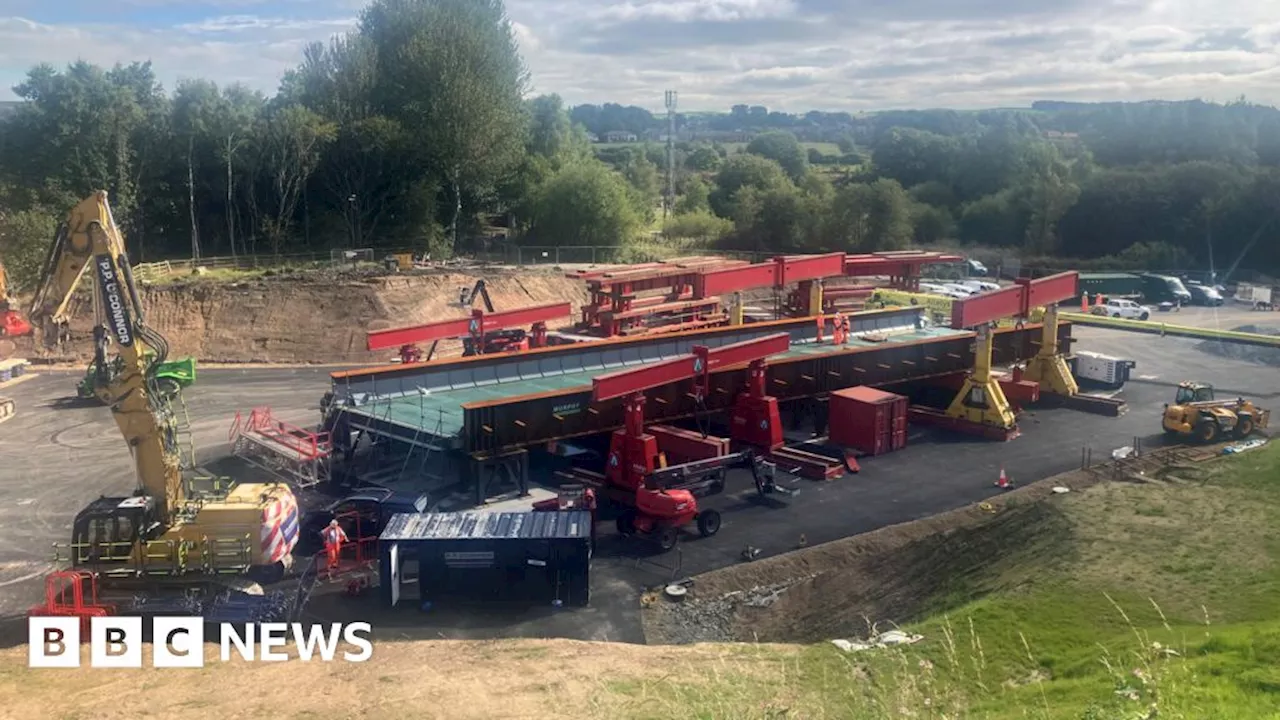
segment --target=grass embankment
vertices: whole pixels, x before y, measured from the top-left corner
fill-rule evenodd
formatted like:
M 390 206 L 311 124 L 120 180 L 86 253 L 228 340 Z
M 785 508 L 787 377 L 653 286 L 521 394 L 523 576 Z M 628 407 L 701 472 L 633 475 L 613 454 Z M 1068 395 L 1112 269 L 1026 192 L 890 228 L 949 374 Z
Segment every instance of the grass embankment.
M 1243 455 L 1173 472 L 1167 482 L 1106 484 L 1053 499 L 1056 554 L 1009 552 L 992 566 L 943 583 L 949 595 L 931 600 L 940 612 L 908 629 L 927 638 L 909 647 L 846 655 L 831 645 L 716 645 L 648 647 L 555 641 L 381 643 L 370 662 L 338 669 L 322 664 L 219 665 L 195 671 L 26 670 L 24 647 L 0 654 L 0 706 L 12 717 L 334 717 L 545 718 L 985 718 L 1277 718 L 1280 710 L 1280 442 Z M 956 601 L 984 588 L 1001 588 L 975 601 Z
M 796 687 L 820 699 L 824 717 L 1131 718 L 1277 718 L 1280 712 L 1280 458 L 1280 442 L 1244 455 L 1174 472 L 1170 483 L 1100 485 L 1080 494 L 1054 498 L 1070 528 L 1055 560 L 1033 566 L 1003 566 L 998 577 L 964 578 L 960 586 L 1002 584 L 1006 589 L 941 613 L 910 628 L 928 639 L 908 649 L 850 656 L 824 646 L 810 647 L 799 656 Z

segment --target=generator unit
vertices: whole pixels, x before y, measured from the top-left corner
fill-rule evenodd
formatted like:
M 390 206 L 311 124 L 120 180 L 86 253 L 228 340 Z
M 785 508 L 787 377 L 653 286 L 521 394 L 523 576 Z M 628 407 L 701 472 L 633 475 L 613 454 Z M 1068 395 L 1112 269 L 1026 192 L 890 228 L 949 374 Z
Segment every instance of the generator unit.
M 1119 389 L 1129 380 L 1131 371 L 1136 367 L 1136 361 L 1085 351 L 1077 351 L 1069 360 L 1072 373 L 1079 384 L 1102 388 Z

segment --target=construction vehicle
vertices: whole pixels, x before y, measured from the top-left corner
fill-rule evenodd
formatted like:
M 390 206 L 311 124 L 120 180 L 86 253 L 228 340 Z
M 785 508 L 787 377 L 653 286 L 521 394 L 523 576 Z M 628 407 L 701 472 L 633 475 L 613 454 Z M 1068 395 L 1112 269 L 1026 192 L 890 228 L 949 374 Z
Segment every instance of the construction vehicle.
M 95 305 L 93 394 L 108 406 L 136 463 L 137 490 L 128 497 L 100 497 L 75 515 L 70 545 L 58 548 L 60 559 L 69 560 L 74 569 L 98 573 L 106 583 L 193 586 L 219 576 L 255 575 L 275 579 L 288 567 L 298 535 L 298 502 L 285 484 L 238 484 L 225 479 L 203 479 L 208 485 L 197 489 L 199 478 L 188 483 L 182 474 L 180 447 L 181 428 L 171 399 L 158 384 L 155 371 L 167 361 L 168 342 L 147 323 L 120 232 L 115 224 L 105 191 L 97 191 L 74 207 L 56 235 L 36 297 L 32 317 L 51 330 L 54 340 L 62 337 L 70 318 L 67 309 L 83 275 L 92 266 Z M 116 357 L 108 361 L 107 350 L 113 347 Z
M 744 468 L 751 471 L 759 496 L 795 493 L 774 483 L 775 466 L 765 456 L 782 445 L 781 426 L 776 398 L 764 394 L 765 358 L 789 349 L 790 336 L 783 333 L 714 348 L 694 346 L 690 355 L 595 377 L 593 383 L 592 402 L 597 403 L 623 398 L 624 428 L 613 432 L 604 474 L 576 467 L 568 477 L 592 488 L 620 508 L 616 527 L 621 534 L 646 537 L 665 553 L 676 546 L 681 528 L 694 523 L 702 537 L 709 537 L 718 533 L 722 519 L 717 511 L 700 508 L 697 499 L 723 491 L 729 469 Z M 644 426 L 645 391 L 692 379 L 695 397 L 706 398 L 712 369 L 750 362 L 749 388 L 739 396 L 733 408 L 731 426 L 734 438 L 744 449 L 728 453 L 729 441 L 667 426 Z M 689 461 L 667 466 L 667 458 L 671 453 Z
M 32 333 L 32 326 L 14 307 L 16 303 L 14 298 L 10 295 L 7 274 L 2 262 L 0 262 L 0 338 L 25 336 Z M 16 415 L 16 402 L 10 398 L 0 396 L 0 423 Z
M 16 301 L 10 294 L 7 274 L 2 262 L 0 262 L 0 337 L 15 337 L 28 335 L 32 333 L 32 327 L 22 315 L 15 309 Z
M 178 360 L 155 364 L 154 376 L 159 392 L 164 395 L 172 398 L 195 382 L 196 372 L 195 358 L 187 357 Z M 81 399 L 96 399 L 97 369 L 95 364 L 90 364 L 77 387 L 77 396 Z M 123 361 L 119 356 L 108 364 L 108 380 L 123 371 Z M 144 361 L 150 364 L 154 358 L 154 353 L 148 353 Z
M 1252 401 L 1241 398 L 1230 400 L 1215 399 L 1214 386 L 1195 382 L 1180 382 L 1173 403 L 1165 405 L 1162 420 L 1163 429 L 1167 435 L 1183 438 L 1191 438 L 1203 443 L 1212 443 L 1224 437 L 1245 438 L 1256 430 L 1268 428 L 1270 411 L 1259 408 Z

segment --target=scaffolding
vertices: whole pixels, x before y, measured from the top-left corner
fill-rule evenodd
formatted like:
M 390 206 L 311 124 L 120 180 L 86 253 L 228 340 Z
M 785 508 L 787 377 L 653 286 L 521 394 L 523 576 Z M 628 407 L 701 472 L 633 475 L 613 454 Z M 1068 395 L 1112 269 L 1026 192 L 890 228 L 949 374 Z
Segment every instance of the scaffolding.
M 247 416 L 237 413 L 229 435 L 233 454 L 249 463 L 301 488 L 305 488 L 329 481 L 332 461 L 332 445 L 329 433 L 312 431 L 275 419 L 269 406 L 252 409 Z

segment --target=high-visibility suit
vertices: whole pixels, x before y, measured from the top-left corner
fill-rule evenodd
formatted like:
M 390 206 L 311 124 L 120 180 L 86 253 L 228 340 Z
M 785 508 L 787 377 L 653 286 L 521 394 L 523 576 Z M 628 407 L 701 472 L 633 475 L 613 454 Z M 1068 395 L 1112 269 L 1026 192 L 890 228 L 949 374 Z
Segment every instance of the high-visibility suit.
M 342 543 L 350 541 L 345 532 L 335 520 L 321 532 L 324 542 L 328 565 L 328 569 L 332 570 L 337 567 Z

